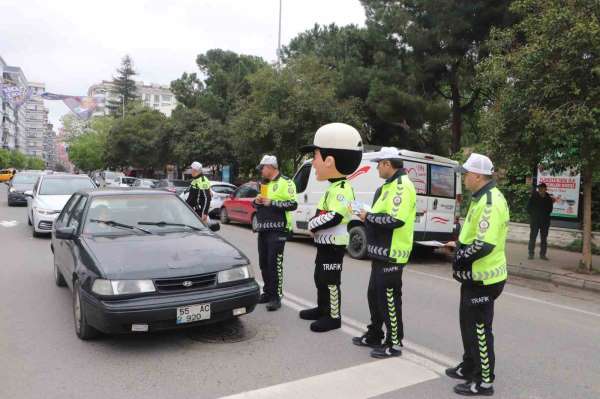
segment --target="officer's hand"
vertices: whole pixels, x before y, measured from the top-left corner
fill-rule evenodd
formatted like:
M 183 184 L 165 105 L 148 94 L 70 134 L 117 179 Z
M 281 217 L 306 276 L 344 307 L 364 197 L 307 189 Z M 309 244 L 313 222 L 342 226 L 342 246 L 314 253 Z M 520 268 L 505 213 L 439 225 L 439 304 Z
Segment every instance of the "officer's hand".
M 449 256 L 453 255 L 454 251 L 456 247 L 456 242 L 454 241 L 450 241 L 443 246 L 442 245 L 441 250 L 445 255 L 449 255 Z
M 364 222 L 366 218 L 367 214 L 366 210 L 361 210 L 359 215 L 358 215 L 361 221 Z
M 202 221 L 205 223 L 208 223 L 208 215 L 203 215 L 202 217 Z
M 259 204 L 263 204 L 263 199 L 261 195 L 259 194 L 258 194 L 255 199 L 255 203 Z
M 265 206 L 270 206 L 271 204 L 271 200 L 267 198 L 262 198 L 262 204 Z

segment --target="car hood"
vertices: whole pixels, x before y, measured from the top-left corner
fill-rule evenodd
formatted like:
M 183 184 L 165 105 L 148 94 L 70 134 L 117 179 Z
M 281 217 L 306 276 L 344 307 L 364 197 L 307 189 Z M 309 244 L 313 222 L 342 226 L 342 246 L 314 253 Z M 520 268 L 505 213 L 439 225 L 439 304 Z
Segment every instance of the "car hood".
M 34 185 L 32 184 L 12 184 L 12 186 L 15 190 L 16 191 L 20 192 L 24 192 L 28 190 L 32 190 Z
M 189 276 L 215 272 L 228 269 L 234 266 L 250 264 L 248 258 L 235 247 L 220 237 L 210 232 L 184 232 L 157 235 L 93 236 L 84 236 L 83 240 L 98 267 L 103 273 L 103 277 L 110 279 L 150 279 Z
M 41 208 L 59 211 L 61 211 L 71 196 L 72 195 L 38 195 L 36 198 L 36 205 Z

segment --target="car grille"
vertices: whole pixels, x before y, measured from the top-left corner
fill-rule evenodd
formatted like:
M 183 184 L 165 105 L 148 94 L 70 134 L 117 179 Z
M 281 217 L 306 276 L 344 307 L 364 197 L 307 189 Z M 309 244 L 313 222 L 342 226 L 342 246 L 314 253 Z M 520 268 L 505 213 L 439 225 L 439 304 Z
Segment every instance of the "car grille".
M 49 221 L 40 221 L 38 224 L 38 228 L 41 230 L 52 230 L 53 222 Z
M 209 274 L 177 278 L 159 279 L 155 280 L 155 286 L 159 293 L 169 293 L 182 292 L 195 291 L 214 287 L 216 283 L 216 273 Z

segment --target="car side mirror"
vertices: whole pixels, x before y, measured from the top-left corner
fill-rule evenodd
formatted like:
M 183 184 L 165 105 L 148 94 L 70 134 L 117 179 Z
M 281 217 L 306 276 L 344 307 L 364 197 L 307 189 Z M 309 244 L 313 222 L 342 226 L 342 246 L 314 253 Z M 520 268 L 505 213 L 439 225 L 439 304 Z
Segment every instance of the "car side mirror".
M 33 192 L 32 190 L 28 190 L 24 192 L 24 194 L 25 196 L 33 198 Z
M 217 222 L 209 222 L 208 225 L 209 229 L 214 232 L 216 232 L 220 230 L 220 224 Z
M 74 226 L 70 226 L 66 227 L 57 227 L 55 231 L 55 234 L 56 238 L 70 240 L 75 238 L 75 234 L 76 230 Z

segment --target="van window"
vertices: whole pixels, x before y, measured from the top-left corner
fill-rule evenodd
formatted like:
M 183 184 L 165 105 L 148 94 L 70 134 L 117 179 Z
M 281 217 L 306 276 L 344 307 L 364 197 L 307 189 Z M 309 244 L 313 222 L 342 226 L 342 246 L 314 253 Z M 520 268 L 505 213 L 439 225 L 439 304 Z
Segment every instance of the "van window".
M 405 169 L 406 173 L 414 185 L 417 193 L 423 195 L 427 195 L 428 177 L 427 164 L 423 163 L 416 162 L 404 160 L 403 164 Z
M 295 184 L 297 193 L 303 193 L 307 186 L 310 175 L 311 169 L 311 164 L 306 164 L 297 172 L 293 179 Z
M 440 197 L 451 198 L 455 198 L 455 191 L 456 179 L 454 169 L 451 167 L 436 165 L 430 165 L 431 175 L 431 184 L 430 195 Z

